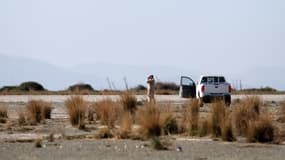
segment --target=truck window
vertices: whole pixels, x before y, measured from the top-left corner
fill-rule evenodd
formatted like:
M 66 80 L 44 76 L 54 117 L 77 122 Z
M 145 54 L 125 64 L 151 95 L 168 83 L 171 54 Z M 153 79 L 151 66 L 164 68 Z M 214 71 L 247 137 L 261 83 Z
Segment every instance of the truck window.
M 223 82 L 221 83 L 225 82 L 225 78 L 223 77 L 219 77 L 219 82 Z

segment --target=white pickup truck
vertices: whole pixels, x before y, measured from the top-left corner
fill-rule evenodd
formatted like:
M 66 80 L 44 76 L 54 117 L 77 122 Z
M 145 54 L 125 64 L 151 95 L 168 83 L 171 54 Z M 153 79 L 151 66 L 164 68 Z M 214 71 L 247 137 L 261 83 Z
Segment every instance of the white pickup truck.
M 231 93 L 232 89 L 230 84 L 227 82 L 223 76 L 204 76 L 202 75 L 196 85 L 195 83 L 191 78 L 184 76 L 181 77 L 179 95 L 184 98 L 195 97 L 199 99 L 200 100 L 200 104 L 202 107 L 203 103 L 209 103 L 214 99 L 222 99 L 224 100 L 226 105 L 230 105 L 231 103 Z

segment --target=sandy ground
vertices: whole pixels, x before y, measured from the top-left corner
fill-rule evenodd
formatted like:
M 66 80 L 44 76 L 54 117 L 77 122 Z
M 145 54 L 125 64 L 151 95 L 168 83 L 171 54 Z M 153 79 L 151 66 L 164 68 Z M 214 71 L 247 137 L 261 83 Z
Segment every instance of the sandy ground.
M 35 96 L 27 95 L 25 96 L 0 96 L 0 103 L 7 105 L 9 118 L 11 122 L 0 125 L 0 160 L 8 159 L 48 159 L 98 159 L 102 160 L 105 159 L 109 160 L 114 159 L 188 159 L 198 160 L 217 159 L 224 159 L 228 160 L 233 159 L 262 159 L 283 160 L 285 156 L 285 148 L 284 141 L 282 145 L 264 144 L 257 144 L 259 143 L 249 144 L 241 141 L 232 143 L 211 140 L 206 138 L 180 137 L 174 137 L 172 145 L 168 151 L 156 151 L 151 148 L 149 141 L 115 140 L 116 139 L 104 140 L 97 140 L 88 138 L 96 133 L 98 126 L 88 125 L 89 131 L 78 130 L 70 125 L 64 104 L 64 101 L 70 96 L 47 95 L 49 96 Z M 52 103 L 53 109 L 51 115 L 52 119 L 47 121 L 43 124 L 35 126 L 13 127 L 9 126 L 17 119 L 17 110 L 24 109 L 27 102 L 32 99 L 41 99 Z M 285 95 L 263 95 L 261 96 L 266 109 L 275 115 L 274 120 L 278 119 L 278 111 L 280 108 L 280 102 L 285 101 Z M 177 96 L 156 96 L 156 101 L 160 103 L 170 103 L 178 107 L 189 99 L 181 99 Z M 119 96 L 95 96 L 84 96 L 84 99 L 91 102 L 106 98 L 111 98 L 116 101 Z M 42 148 L 35 148 L 33 141 L 39 138 L 44 139 Z M 200 109 L 201 114 L 209 112 L 209 104 Z M 52 132 L 55 138 L 55 142 L 47 142 L 47 138 Z M 233 96 L 233 100 L 246 97 L 246 95 L 240 95 L 238 96 Z M 178 146 L 182 146 L 183 152 L 177 152 L 176 149 Z M 146 96 L 137 96 L 139 101 L 145 100 Z M 284 123 L 280 128 L 284 129 Z

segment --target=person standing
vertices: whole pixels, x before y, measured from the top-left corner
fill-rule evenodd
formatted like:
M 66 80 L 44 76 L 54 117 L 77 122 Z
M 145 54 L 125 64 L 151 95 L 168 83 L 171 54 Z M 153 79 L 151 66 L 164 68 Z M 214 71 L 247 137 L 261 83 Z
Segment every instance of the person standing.
M 148 76 L 147 81 L 147 90 L 148 102 L 154 102 L 154 98 L 155 84 L 155 80 L 153 75 L 149 75 L 151 76 Z

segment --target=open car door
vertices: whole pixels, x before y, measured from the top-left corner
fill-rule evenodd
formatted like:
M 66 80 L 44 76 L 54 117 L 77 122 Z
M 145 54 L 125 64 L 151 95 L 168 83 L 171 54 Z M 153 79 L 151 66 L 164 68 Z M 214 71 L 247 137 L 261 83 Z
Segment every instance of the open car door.
M 183 98 L 192 98 L 196 97 L 196 87 L 195 83 L 190 77 L 182 76 L 181 75 L 180 84 L 179 96 Z

